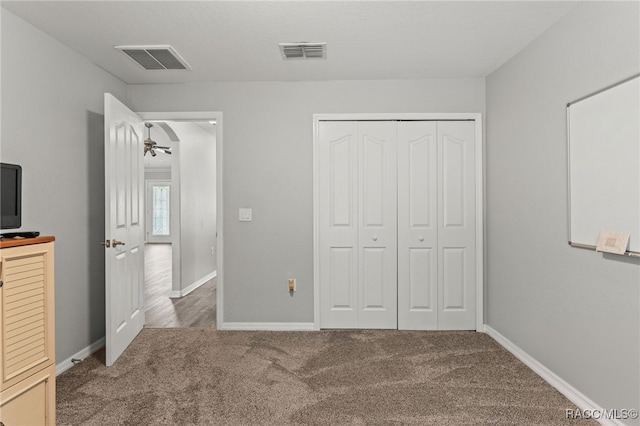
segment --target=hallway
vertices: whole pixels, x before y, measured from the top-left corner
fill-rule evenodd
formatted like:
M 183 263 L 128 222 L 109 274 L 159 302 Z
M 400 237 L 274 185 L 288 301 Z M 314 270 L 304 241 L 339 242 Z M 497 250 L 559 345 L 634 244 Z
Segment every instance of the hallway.
M 145 249 L 145 327 L 154 328 L 201 327 L 216 327 L 216 278 L 212 279 L 184 297 L 176 299 L 168 298 L 171 291 L 172 273 L 172 244 L 146 244 Z

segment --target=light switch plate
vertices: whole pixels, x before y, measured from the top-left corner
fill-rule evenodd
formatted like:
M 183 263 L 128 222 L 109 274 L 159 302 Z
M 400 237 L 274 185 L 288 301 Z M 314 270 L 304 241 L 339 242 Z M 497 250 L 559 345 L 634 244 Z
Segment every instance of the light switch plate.
M 252 221 L 252 209 L 250 208 L 240 208 L 239 211 L 239 221 Z

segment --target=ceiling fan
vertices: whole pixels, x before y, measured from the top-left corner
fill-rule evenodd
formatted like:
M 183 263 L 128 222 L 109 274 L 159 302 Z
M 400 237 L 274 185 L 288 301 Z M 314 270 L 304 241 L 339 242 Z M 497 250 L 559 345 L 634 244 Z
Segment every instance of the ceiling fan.
M 144 156 L 149 152 L 154 158 L 156 155 L 156 149 L 170 155 L 172 154 L 171 147 L 158 146 L 156 142 L 151 139 L 150 134 L 150 128 L 154 125 L 151 123 L 145 123 L 145 125 L 148 129 L 148 138 L 144 142 Z

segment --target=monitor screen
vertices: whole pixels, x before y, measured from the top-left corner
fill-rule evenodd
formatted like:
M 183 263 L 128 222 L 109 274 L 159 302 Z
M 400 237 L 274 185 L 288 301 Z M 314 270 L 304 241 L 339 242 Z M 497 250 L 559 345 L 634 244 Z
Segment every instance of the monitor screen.
M 0 163 L 0 211 L 1 215 L 0 226 L 1 229 L 14 229 L 21 227 L 21 180 L 22 168 L 18 165 L 4 163 Z

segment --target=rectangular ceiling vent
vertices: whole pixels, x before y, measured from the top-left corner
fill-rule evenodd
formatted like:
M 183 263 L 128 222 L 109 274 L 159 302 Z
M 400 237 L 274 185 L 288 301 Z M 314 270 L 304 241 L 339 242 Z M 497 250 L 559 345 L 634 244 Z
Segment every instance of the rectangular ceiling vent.
M 326 43 L 312 43 L 303 42 L 299 43 L 279 43 L 280 50 L 284 59 L 322 59 L 326 58 Z
M 169 45 L 149 45 L 145 46 L 113 46 L 127 55 L 146 70 L 190 70 L 191 68 L 185 60 Z

